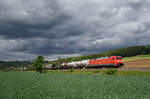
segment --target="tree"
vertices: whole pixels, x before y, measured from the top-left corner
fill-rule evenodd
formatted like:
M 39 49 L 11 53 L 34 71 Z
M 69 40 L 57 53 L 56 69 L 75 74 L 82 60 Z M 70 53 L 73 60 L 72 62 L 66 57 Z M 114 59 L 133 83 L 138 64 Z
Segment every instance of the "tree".
M 44 63 L 44 57 L 42 56 L 38 56 L 35 61 L 33 66 L 35 67 L 36 71 L 39 71 L 37 72 L 42 73 L 43 68 L 42 67 Z

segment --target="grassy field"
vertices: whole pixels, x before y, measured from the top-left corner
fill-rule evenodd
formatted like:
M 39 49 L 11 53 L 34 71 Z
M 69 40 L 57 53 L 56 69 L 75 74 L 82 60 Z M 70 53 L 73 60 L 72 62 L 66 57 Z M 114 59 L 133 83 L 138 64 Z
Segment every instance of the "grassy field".
M 42 73 L 42 74 L 34 72 L 0 72 L 0 99 L 150 99 L 150 77 L 148 76 L 146 77 L 142 76 L 107 76 L 95 74 L 83 74 L 63 73 Z
M 141 59 L 150 59 L 150 54 L 146 54 L 148 55 L 140 55 L 129 57 L 122 58 L 125 60 L 123 61 L 131 61 Z

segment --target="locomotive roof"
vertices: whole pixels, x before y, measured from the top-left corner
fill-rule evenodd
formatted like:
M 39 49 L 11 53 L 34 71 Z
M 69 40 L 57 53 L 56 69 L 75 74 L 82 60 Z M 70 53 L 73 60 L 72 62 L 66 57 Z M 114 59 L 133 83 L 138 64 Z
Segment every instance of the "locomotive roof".
M 107 57 L 95 58 L 93 59 L 102 59 L 111 58 L 107 56 Z

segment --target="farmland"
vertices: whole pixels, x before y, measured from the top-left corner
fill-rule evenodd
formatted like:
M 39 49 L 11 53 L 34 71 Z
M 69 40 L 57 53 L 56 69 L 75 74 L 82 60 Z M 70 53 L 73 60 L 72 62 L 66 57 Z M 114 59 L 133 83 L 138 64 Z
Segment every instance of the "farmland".
M 130 57 L 126 57 L 124 58 L 125 64 L 126 65 L 121 68 L 125 68 L 140 68 L 138 69 L 143 68 L 150 68 L 150 54 L 146 54 L 148 55 L 139 55 Z
M 150 59 L 137 59 L 139 60 L 134 60 L 125 62 L 125 65 L 121 68 L 140 68 L 138 69 L 143 68 L 150 68 Z
M 34 72 L 0 72 L 0 99 L 149 99 L 150 97 L 150 77 L 148 76 L 109 76 L 93 74 L 83 74 L 63 73 L 42 73 L 42 74 Z

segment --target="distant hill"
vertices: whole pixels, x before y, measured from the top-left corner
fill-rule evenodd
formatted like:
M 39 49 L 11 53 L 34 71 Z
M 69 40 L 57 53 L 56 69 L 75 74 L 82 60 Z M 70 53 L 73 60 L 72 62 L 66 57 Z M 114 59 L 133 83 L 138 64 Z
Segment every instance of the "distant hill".
M 30 60 L 32 61 L 0 61 L 0 69 L 7 68 L 15 68 L 20 67 L 18 68 L 23 67 L 32 67 L 32 66 L 34 62 L 34 60 Z M 47 62 L 49 61 L 45 61 L 45 64 L 49 63 Z
M 18 67 L 22 67 L 29 66 L 33 63 L 30 61 L 0 61 L 0 68 L 7 68 Z
M 66 58 L 60 59 L 60 62 L 66 62 L 77 61 L 89 59 L 102 57 L 109 56 L 117 56 L 128 57 L 144 54 L 150 54 L 150 45 L 146 45 L 148 46 L 135 46 L 123 48 L 119 49 L 111 50 L 107 52 L 98 53 L 85 56 L 73 57 Z M 58 61 L 57 60 L 49 62 L 51 64 L 56 64 L 57 66 Z

